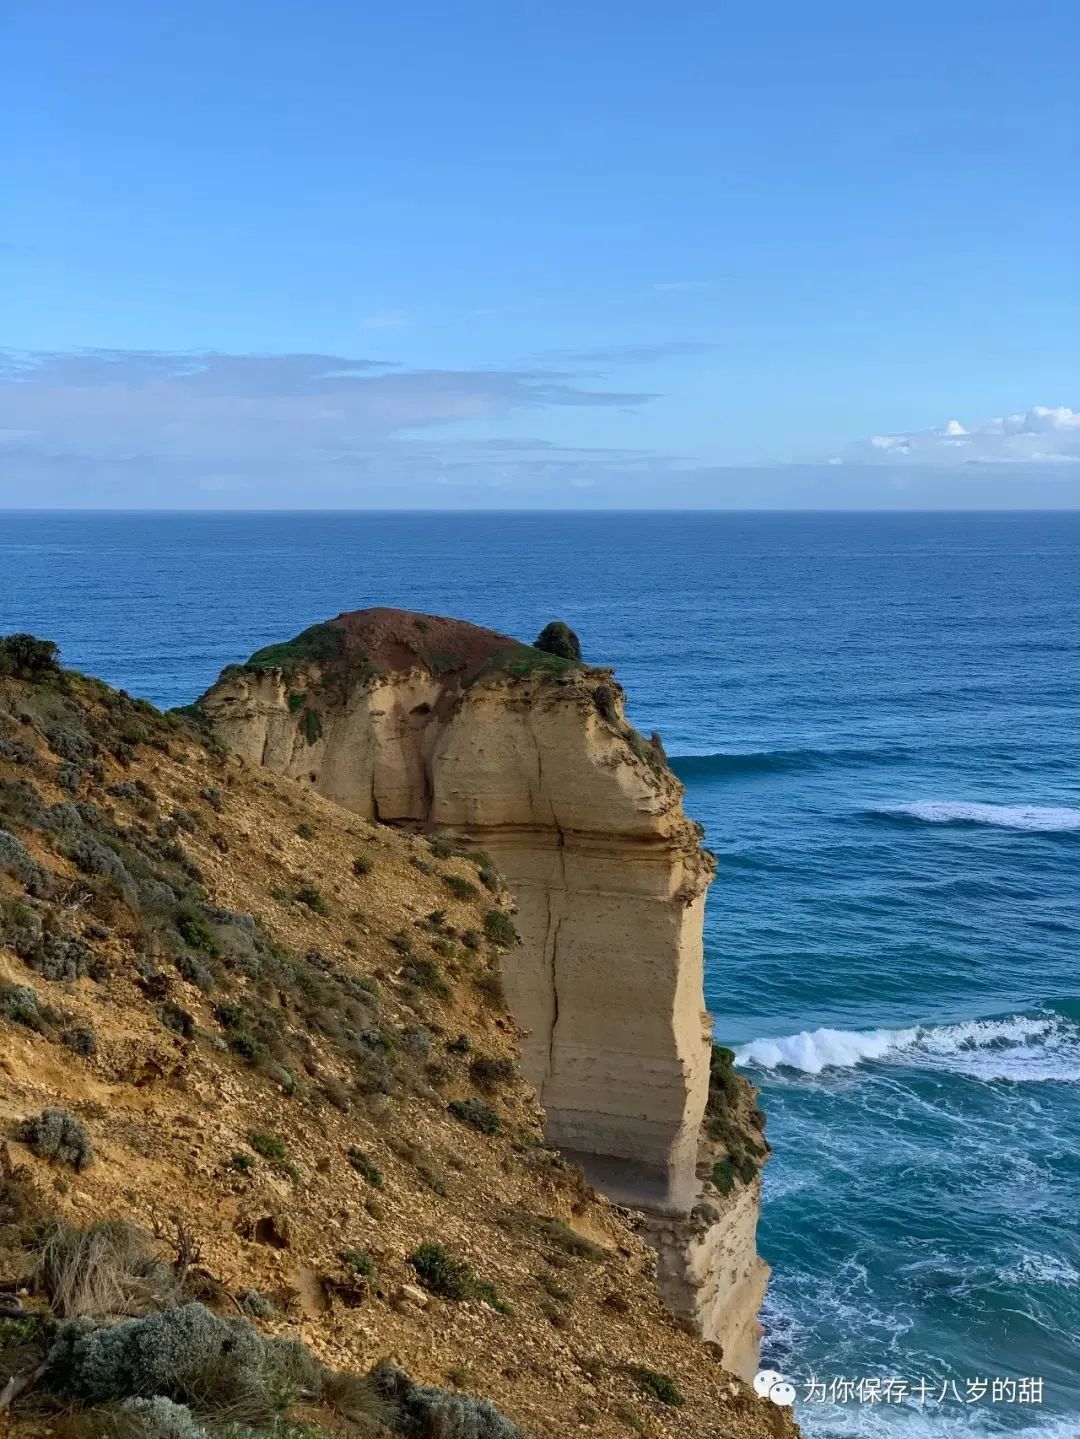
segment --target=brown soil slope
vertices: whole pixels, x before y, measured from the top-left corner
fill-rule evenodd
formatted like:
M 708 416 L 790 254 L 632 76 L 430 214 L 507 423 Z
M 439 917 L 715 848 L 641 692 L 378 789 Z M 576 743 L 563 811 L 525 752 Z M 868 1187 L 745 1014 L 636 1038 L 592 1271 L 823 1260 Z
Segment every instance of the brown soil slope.
M 52 1218 L 79 1227 L 121 1218 L 143 1229 L 191 1296 L 225 1316 L 244 1310 L 262 1334 L 299 1337 L 332 1368 L 361 1374 L 388 1357 L 418 1380 L 487 1398 L 533 1438 L 581 1433 L 751 1439 L 795 1432 L 789 1419 L 724 1372 L 708 1348 L 681 1330 L 655 1297 L 653 1252 L 633 1233 L 632 1216 L 615 1210 L 543 1144 L 536 1100 L 516 1070 L 516 1033 L 503 1003 L 498 972 L 513 946 L 505 895 L 479 883 L 483 862 L 452 855 L 447 846 L 369 824 L 289 782 L 224 755 L 186 718 L 162 715 L 89 679 L 45 671 L 30 679 L 0 677 L 0 1132 L 0 1289 L 32 1278 L 35 1249 Z M 51 1106 L 76 1118 L 92 1144 L 93 1162 L 81 1169 L 35 1155 L 23 1122 Z M 0 1434 L 61 1433 L 66 1419 L 38 1385 L 0 1414 Z M 428 1242 L 472 1266 L 451 1297 L 407 1259 Z M 303 1428 L 257 1430 L 258 1434 L 370 1433 L 328 1409 Z M 20 1365 L 0 1320 L 0 1390 Z M 49 1285 L 39 1277 L 22 1303 L 43 1314 Z M 389 1429 L 377 1432 L 457 1434 L 458 1429 Z M 147 1311 L 146 1296 L 109 1314 Z M 76 1407 L 74 1434 L 93 1432 Z

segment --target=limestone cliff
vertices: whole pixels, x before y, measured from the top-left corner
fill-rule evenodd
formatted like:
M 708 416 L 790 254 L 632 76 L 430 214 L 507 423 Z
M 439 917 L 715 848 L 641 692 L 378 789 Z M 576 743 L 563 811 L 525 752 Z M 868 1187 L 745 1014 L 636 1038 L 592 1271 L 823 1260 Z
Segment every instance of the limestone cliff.
M 624 719 L 624 696 L 609 673 L 547 655 L 494 632 L 436 617 L 378 608 L 340 616 L 225 672 L 199 703 L 219 739 L 241 756 L 297 781 L 366 818 L 453 836 L 464 848 L 487 855 L 514 895 L 520 943 L 504 965 L 507 994 L 522 1035 L 522 1063 L 546 1113 L 546 1135 L 615 1201 L 645 1213 L 645 1233 L 658 1250 L 660 1291 L 677 1314 L 723 1347 L 727 1364 L 745 1373 L 753 1367 L 759 1308 L 767 1271 L 755 1252 L 760 1136 L 736 1118 L 741 1080 L 710 1088 L 711 1030 L 703 999 L 702 920 L 713 863 L 682 808 L 682 787 L 668 767 L 658 742 L 644 740 Z M 718 1105 L 733 1116 L 717 1122 Z

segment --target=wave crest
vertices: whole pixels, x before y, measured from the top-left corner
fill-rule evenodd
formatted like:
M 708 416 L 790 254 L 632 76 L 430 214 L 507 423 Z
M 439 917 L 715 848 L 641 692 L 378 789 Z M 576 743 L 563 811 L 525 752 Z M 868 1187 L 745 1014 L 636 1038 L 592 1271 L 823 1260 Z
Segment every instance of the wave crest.
M 896 1057 L 907 1065 L 948 1071 L 983 1080 L 1080 1082 L 1080 1028 L 1060 1015 L 1018 1016 L 1001 1019 L 972 1020 L 944 1026 L 926 1026 L 853 1032 L 822 1028 L 776 1039 L 758 1039 L 736 1050 L 736 1064 L 768 1070 L 788 1069 L 815 1076 L 830 1068 L 849 1069 L 862 1063 Z
M 899 747 L 857 748 L 806 748 L 727 752 L 693 755 L 671 756 L 669 760 L 672 767 L 681 778 L 703 778 L 733 775 L 815 770 L 840 765 L 870 765 L 888 763 L 908 757 L 908 752 Z
M 886 816 L 939 824 L 981 824 L 1013 829 L 1042 832 L 1060 832 L 1080 830 L 1080 808 L 1068 806 L 1005 805 L 975 802 L 922 801 L 891 806 L 874 812 Z

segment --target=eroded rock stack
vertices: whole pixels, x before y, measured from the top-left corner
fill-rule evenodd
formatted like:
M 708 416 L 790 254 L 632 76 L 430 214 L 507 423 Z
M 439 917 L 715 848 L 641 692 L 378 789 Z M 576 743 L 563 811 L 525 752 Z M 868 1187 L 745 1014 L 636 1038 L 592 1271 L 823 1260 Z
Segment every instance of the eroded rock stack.
M 522 1039 L 523 1066 L 546 1111 L 546 1135 L 616 1202 L 644 1212 L 646 1231 L 657 1250 L 660 1290 L 674 1312 L 722 1346 L 727 1366 L 744 1373 L 754 1367 L 759 1307 L 768 1273 L 755 1248 L 762 1145 L 746 1083 L 732 1078 L 726 1097 L 710 1084 L 711 1036 L 703 996 L 702 926 L 705 894 L 715 866 L 682 808 L 682 790 L 656 741 L 645 740 L 624 719 L 624 695 L 608 671 L 586 667 L 462 622 L 395 610 L 373 609 L 340 616 L 227 671 L 199 703 L 219 738 L 236 753 L 291 778 L 370 820 L 453 835 L 458 843 L 487 854 L 515 897 L 521 944 L 508 959 L 504 982 Z

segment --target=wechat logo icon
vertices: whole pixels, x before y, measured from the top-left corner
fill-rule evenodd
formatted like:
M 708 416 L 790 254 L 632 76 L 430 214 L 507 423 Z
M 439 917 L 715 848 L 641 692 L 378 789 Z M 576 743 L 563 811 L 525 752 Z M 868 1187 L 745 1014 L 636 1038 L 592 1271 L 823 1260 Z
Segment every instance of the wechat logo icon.
M 793 1406 L 796 1396 L 795 1387 L 776 1370 L 763 1370 L 758 1372 L 753 1381 L 753 1386 L 759 1397 L 768 1399 L 775 1404 L 784 1407 Z

